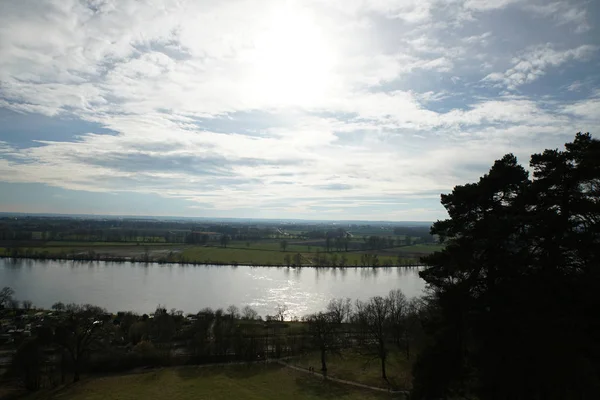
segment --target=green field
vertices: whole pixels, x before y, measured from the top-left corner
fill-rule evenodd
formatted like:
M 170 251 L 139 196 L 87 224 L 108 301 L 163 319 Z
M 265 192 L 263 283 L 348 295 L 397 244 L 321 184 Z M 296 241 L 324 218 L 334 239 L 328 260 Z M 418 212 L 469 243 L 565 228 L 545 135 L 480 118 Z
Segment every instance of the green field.
M 322 247 L 306 244 L 289 244 L 285 252 L 280 249 L 280 241 L 269 240 L 253 242 L 231 242 L 227 247 L 215 246 L 205 246 L 173 243 L 169 244 L 162 243 L 100 242 L 64 242 L 56 241 L 36 244 L 30 247 L 19 247 L 20 256 L 44 256 L 48 257 L 57 256 L 65 258 L 84 258 L 89 255 L 93 256 L 134 258 L 139 261 L 147 255 L 151 261 L 242 264 L 259 265 L 286 265 L 285 257 L 290 256 L 293 260 L 295 254 L 301 253 L 303 265 L 317 264 L 316 260 L 317 252 L 330 261 L 335 258 L 338 266 L 344 256 L 346 260 L 345 265 L 362 265 L 361 257 L 365 254 L 378 254 L 378 265 L 397 265 L 399 255 L 402 263 L 412 263 L 417 262 L 420 255 L 424 255 L 443 248 L 443 245 L 421 244 L 389 248 L 378 250 L 339 252 L 325 252 Z M 0 247 L 0 255 L 8 255 L 11 250 Z
M 234 248 L 214 247 L 192 246 L 184 249 L 182 253 L 183 260 L 204 263 L 231 263 L 246 264 L 267 265 L 284 264 L 285 253 L 278 251 L 258 250 Z
M 360 354 L 359 352 L 352 350 L 343 351 L 340 355 L 327 355 L 328 376 L 356 382 L 376 387 L 387 388 L 391 384 L 395 390 L 409 390 L 411 387 L 411 382 L 412 378 L 411 371 L 412 366 L 411 361 L 406 358 L 404 354 L 399 352 L 394 349 L 388 356 L 386 368 L 389 383 L 381 378 L 380 360 L 372 355 Z M 319 371 L 321 367 L 319 351 L 288 361 L 293 365 L 304 368 L 313 367 Z
M 44 243 L 44 247 L 79 247 L 83 246 L 90 247 L 102 247 L 125 246 L 168 246 L 171 245 L 167 243 L 149 242 L 112 242 L 102 241 L 92 242 L 70 241 L 49 241 Z M 176 244 L 170 244 L 173 245 L 178 245 Z
M 215 367 L 190 367 L 170 368 L 144 373 L 88 379 L 53 392 L 42 392 L 26 397 L 25 400 L 55 399 L 60 400 L 109 400 L 166 399 L 170 400 L 223 399 L 271 399 L 275 400 L 286 399 L 298 400 L 325 399 L 357 400 L 362 399 L 392 399 L 390 395 L 325 381 L 317 377 L 275 364 L 267 365 L 258 365 Z
M 216 247 L 207 247 L 195 246 L 184 249 L 182 256 L 185 260 L 199 262 L 231 263 L 235 262 L 239 264 L 271 265 L 284 264 L 285 256 L 288 255 L 292 257 L 298 252 L 294 251 L 286 251 L 264 250 Z M 338 264 L 343 256 L 347 258 L 346 265 L 361 265 L 361 257 L 364 252 L 334 252 L 326 253 L 322 252 L 329 260 L 336 255 Z M 398 262 L 397 253 L 387 253 L 388 255 L 378 255 L 379 265 L 389 264 L 394 265 Z M 301 251 L 303 258 L 303 264 L 308 265 L 314 262 L 315 253 L 308 253 Z M 415 258 L 408 257 L 404 258 L 406 262 L 417 262 Z
M 264 250 L 277 251 L 281 251 L 281 241 L 262 241 L 258 242 L 251 242 L 249 247 L 245 242 L 234 242 L 228 246 L 232 247 L 242 247 L 250 249 Z M 285 251 L 289 252 L 308 252 L 308 246 L 289 243 Z M 315 252 L 317 250 L 323 250 L 319 247 L 315 246 L 311 246 L 311 252 Z M 289 242 L 292 240 L 287 240 Z
M 429 254 L 433 252 L 442 250 L 446 246 L 442 244 L 415 244 L 417 245 L 405 246 L 398 249 L 399 251 L 406 252 L 411 252 L 418 253 Z

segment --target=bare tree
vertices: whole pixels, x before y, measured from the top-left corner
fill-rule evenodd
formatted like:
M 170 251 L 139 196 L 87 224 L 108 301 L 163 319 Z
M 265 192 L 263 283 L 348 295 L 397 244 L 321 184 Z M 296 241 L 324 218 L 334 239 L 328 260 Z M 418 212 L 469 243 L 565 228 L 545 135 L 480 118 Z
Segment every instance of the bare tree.
M 327 236 L 326 239 L 325 243 L 326 251 L 329 252 L 331 248 L 331 241 L 332 241 L 330 236 Z
M 297 266 L 301 266 L 302 264 L 302 255 L 300 253 L 296 253 L 294 256 L 294 264 Z
M 413 298 L 408 302 L 405 320 L 405 343 L 406 347 L 405 349 L 407 358 L 410 359 L 411 343 L 424 336 L 423 329 L 421 324 L 422 318 L 422 314 L 424 307 L 423 298 Z
M 13 289 L 7 286 L 8 287 L 3 287 L 0 291 L 0 307 L 7 307 L 10 303 L 14 294 L 15 293 Z
M 248 320 L 253 320 L 257 319 L 258 315 L 258 313 L 254 309 L 247 305 L 242 310 L 242 318 Z
M 387 381 L 386 366 L 387 355 L 388 353 L 387 344 L 389 333 L 388 327 L 391 308 L 389 300 L 376 295 L 366 302 L 356 301 L 357 317 L 358 323 L 367 333 L 367 339 L 364 344 L 372 350 L 375 355 L 380 359 L 381 365 L 381 375 L 383 379 Z
M 326 309 L 335 323 L 340 324 L 348 320 L 352 311 L 352 307 L 350 298 L 343 299 L 341 298 L 331 299 L 327 305 Z
M 29 300 L 24 300 L 22 303 L 22 307 L 26 310 L 30 310 L 32 307 L 33 303 Z
M 223 247 L 227 247 L 228 243 L 229 245 L 230 239 L 231 239 L 229 235 L 223 234 L 220 239 L 220 243 Z
M 289 310 L 287 305 L 283 304 L 278 304 L 276 308 L 276 318 L 282 322 L 285 320 L 285 317 Z
M 55 332 L 55 341 L 69 353 L 73 366 L 74 372 L 73 381 L 76 382 L 80 380 L 80 373 L 83 361 L 90 351 L 101 344 L 102 340 L 106 334 L 102 316 L 105 315 L 105 310 L 99 307 L 91 305 L 81 305 L 69 304 L 67 307 L 67 313 L 59 323 Z
M 229 315 L 231 319 L 239 319 L 240 316 L 239 309 L 238 307 L 234 305 L 230 305 L 227 309 L 227 315 Z
M 57 302 L 53 304 L 51 308 L 56 311 L 63 311 L 65 310 L 65 306 L 64 303 L 60 302 Z
M 406 325 L 406 318 L 409 304 L 405 296 L 400 289 L 390 290 L 387 300 L 389 301 L 390 311 L 390 326 L 395 344 L 397 345 L 399 349 L 404 349 L 406 352 L 408 358 L 409 356 L 409 352 Z
M 288 245 L 288 241 L 287 240 L 283 240 L 280 242 L 280 246 L 281 250 L 285 252 L 286 250 Z
M 347 263 L 348 259 L 346 255 L 344 254 L 342 254 L 340 260 L 340 266 L 345 266 Z
M 305 323 L 307 321 L 309 333 L 314 344 L 320 351 L 321 359 L 321 370 L 324 376 L 326 376 L 327 372 L 326 354 L 337 353 L 339 350 L 339 344 L 340 338 L 336 335 L 335 331 L 338 324 L 335 317 L 332 313 L 327 313 L 319 312 L 305 317 Z

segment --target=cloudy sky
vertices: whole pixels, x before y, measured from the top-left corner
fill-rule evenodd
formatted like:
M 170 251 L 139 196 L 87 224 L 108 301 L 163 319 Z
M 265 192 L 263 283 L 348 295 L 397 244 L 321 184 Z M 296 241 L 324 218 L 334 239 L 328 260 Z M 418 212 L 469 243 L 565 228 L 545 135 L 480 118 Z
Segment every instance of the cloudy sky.
M 512 151 L 526 164 L 530 153 L 560 146 L 581 130 L 597 134 L 600 118 L 600 2 L 593 0 L 312 0 L 297 1 L 191 0 L 9 0 L 0 2 L 0 211 L 230 217 L 395 220 L 434 220 L 446 216 L 438 197 L 455 185 L 476 180 L 497 158 Z

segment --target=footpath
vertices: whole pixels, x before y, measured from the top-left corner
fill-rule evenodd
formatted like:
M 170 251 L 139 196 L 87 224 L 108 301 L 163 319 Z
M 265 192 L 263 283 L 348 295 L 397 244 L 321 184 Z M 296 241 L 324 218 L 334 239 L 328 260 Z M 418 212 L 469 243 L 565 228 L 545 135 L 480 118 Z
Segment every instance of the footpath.
M 333 377 L 328 376 L 318 373 L 310 371 L 307 369 L 291 365 L 285 362 L 280 359 L 276 362 L 284 366 L 301 372 L 306 373 L 317 376 L 330 381 L 353 386 L 361 388 L 390 394 L 394 394 L 403 395 L 407 400 L 409 397 L 409 391 L 402 390 L 400 391 L 394 391 L 390 389 L 386 389 L 367 385 L 352 381 L 345 380 Z

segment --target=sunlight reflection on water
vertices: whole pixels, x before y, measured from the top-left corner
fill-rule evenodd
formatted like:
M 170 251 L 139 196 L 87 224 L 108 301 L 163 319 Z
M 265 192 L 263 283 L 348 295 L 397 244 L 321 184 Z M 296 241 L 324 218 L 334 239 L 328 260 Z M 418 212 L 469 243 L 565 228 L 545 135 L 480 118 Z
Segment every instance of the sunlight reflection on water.
M 0 259 L 0 286 L 9 286 L 15 289 L 17 299 L 30 300 L 38 307 L 50 307 L 55 301 L 97 304 L 114 312 L 121 310 L 130 310 L 142 313 L 153 311 L 158 304 L 190 312 L 196 312 L 205 307 L 217 308 L 235 304 L 241 307 L 249 305 L 256 309 L 261 315 L 274 314 L 278 304 L 288 305 L 290 315 L 302 316 L 308 313 L 322 310 L 330 298 L 347 297 L 354 299 L 365 299 L 377 295 L 386 295 L 390 290 L 399 288 L 409 297 L 421 294 L 425 284 L 419 277 L 416 268 L 327 268 L 323 269 L 307 268 L 227 266 L 193 266 L 92 262 L 17 260 Z

